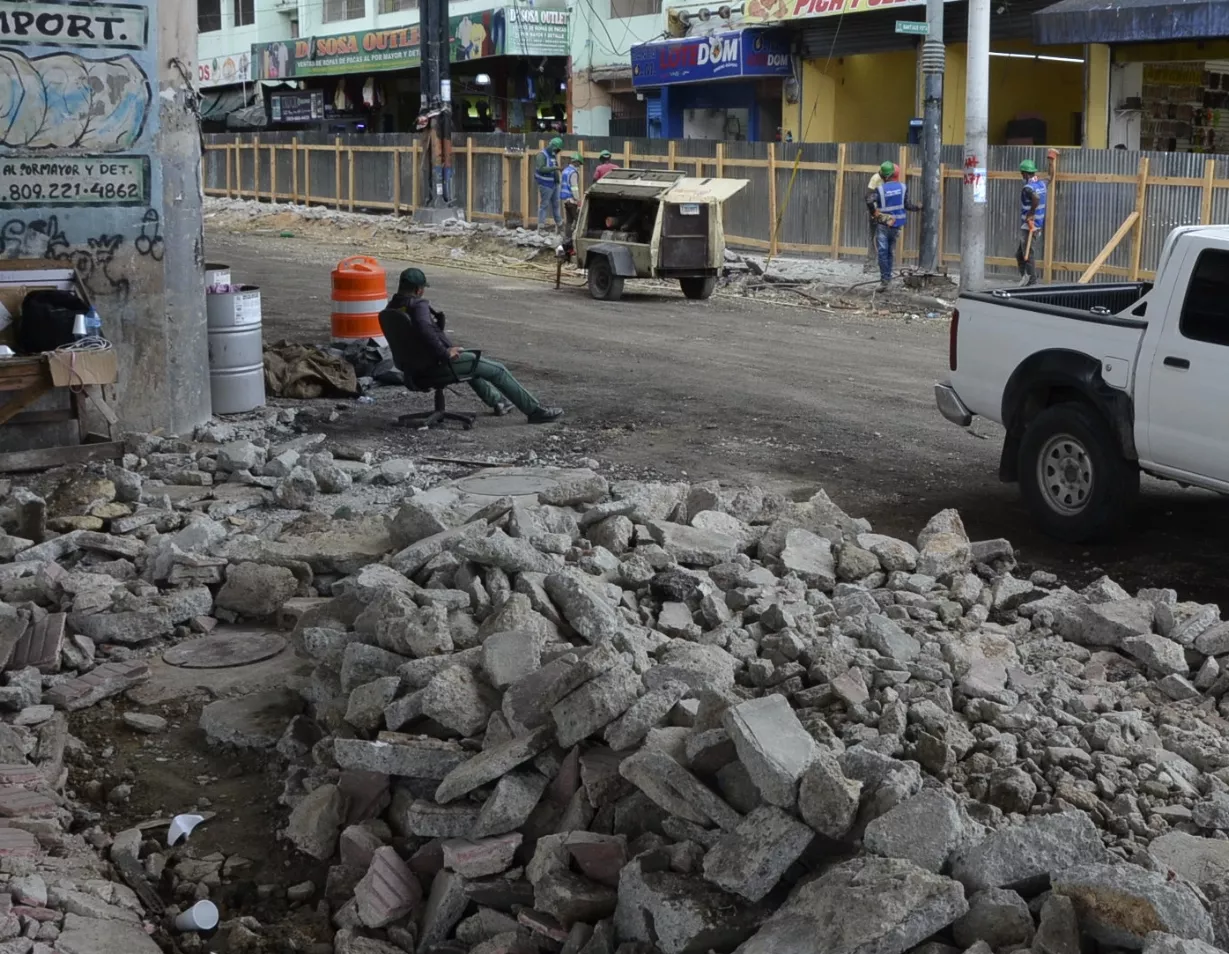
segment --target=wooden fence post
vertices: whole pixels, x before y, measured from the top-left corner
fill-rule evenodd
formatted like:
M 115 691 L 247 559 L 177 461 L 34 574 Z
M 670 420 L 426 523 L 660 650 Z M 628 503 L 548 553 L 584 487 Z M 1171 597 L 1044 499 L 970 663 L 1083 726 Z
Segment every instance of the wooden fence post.
M 832 233 L 832 255 L 834 259 L 840 259 L 843 209 L 843 198 L 846 158 L 846 143 L 838 143 L 838 150 L 834 195 Z
M 474 142 L 472 137 L 467 137 L 466 144 L 466 221 L 473 222 L 474 194 Z
M 1203 187 L 1201 203 L 1201 224 L 1211 224 L 1213 203 L 1213 189 L 1216 161 L 1208 158 L 1205 163 Z
M 292 158 L 292 202 L 298 205 L 299 197 L 299 173 L 298 140 L 296 136 L 292 138 L 291 148 Z
M 907 145 L 901 145 L 899 148 L 897 164 L 900 170 L 900 181 L 907 186 L 908 172 L 908 149 Z M 898 237 L 898 246 L 900 250 L 900 258 L 902 262 L 906 256 L 905 247 L 905 241 L 904 236 L 908 226 L 908 220 L 906 216 L 906 221 L 901 227 Z
M 225 159 L 226 183 L 226 193 L 228 199 L 233 197 L 232 171 L 233 165 L 233 159 L 231 145 L 228 143 L 224 145 Z
M 393 201 L 394 207 L 393 212 L 394 216 L 400 216 L 401 194 L 401 149 L 398 147 L 393 150 Z
M 937 236 L 937 257 L 936 266 L 939 272 L 943 273 L 944 254 L 945 192 L 945 185 L 946 165 L 941 163 L 939 170 L 939 182 Z
M 776 257 L 778 250 L 778 202 L 776 176 L 776 142 L 769 142 L 767 152 L 767 164 L 766 168 L 768 179 L 769 209 L 769 257 Z
M 335 159 L 335 208 L 340 211 L 342 207 L 342 159 L 341 136 L 336 136 L 334 145 Z
M 521 172 L 522 208 L 524 212 L 524 218 L 527 228 L 530 221 L 530 209 L 535 207 L 531 205 L 531 195 L 537 194 L 533 186 L 533 175 L 536 164 L 536 158 L 532 159 L 527 150 L 523 155 Z M 534 225 L 540 229 L 542 224 L 535 213 L 532 217 Z M 537 148 L 539 152 L 545 148 L 545 141 L 540 139 Z
M 1144 229 L 1147 187 L 1147 180 L 1150 162 L 1149 157 L 1145 156 L 1140 158 L 1136 195 L 1135 211 L 1138 215 L 1134 228 L 1134 235 L 1131 262 L 1130 281 L 1137 281 L 1139 276 L 1144 235 Z
M 311 195 L 311 166 L 313 150 L 309 148 L 304 150 L 304 207 L 310 207 Z
M 725 146 L 724 142 L 717 142 L 715 149 L 716 178 L 723 178 L 725 169 Z
M 415 139 L 412 144 L 411 150 L 412 160 L 412 195 L 408 204 L 411 215 L 416 211 L 421 195 L 420 187 L 421 161 L 419 140 Z
M 501 209 L 504 219 L 504 225 L 508 226 L 511 210 L 511 184 L 512 170 L 510 158 L 506 151 L 501 157 Z M 522 224 L 527 224 L 524 208 L 522 210 Z
M 670 139 L 668 142 L 668 153 L 667 155 L 668 171 L 674 171 L 676 167 L 677 145 L 676 140 Z
M 631 168 L 632 160 L 632 144 L 630 140 L 624 140 L 624 168 Z
M 259 138 L 259 134 L 254 134 L 252 145 L 253 160 L 254 166 L 253 172 L 254 196 L 255 201 L 260 202 L 260 182 L 259 169 L 260 161 Z
M 353 212 L 355 207 L 355 151 L 351 148 L 347 150 L 348 172 L 348 192 L 349 200 L 348 207 L 350 212 Z
M 270 165 L 270 200 L 272 204 L 276 204 L 278 196 L 277 181 L 277 144 L 269 145 Z
M 1050 161 L 1051 176 L 1047 198 L 1047 208 L 1044 241 L 1044 269 L 1043 278 L 1046 283 L 1050 283 L 1053 279 L 1054 269 L 1054 251 L 1056 239 L 1056 229 L 1052 227 L 1057 221 L 1056 216 L 1056 205 L 1057 185 L 1059 177 L 1059 157 L 1057 152 Z

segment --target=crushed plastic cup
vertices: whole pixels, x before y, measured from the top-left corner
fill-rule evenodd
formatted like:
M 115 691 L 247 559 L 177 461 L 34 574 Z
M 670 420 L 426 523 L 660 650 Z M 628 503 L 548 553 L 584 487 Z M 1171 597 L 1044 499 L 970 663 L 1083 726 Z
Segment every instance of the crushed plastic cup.
M 194 828 L 206 820 L 203 816 L 195 814 L 180 814 L 173 818 L 168 829 L 167 840 L 168 846 L 173 846 L 182 840 L 186 840 Z
M 210 931 L 218 925 L 219 919 L 219 913 L 215 904 L 208 900 L 203 900 L 196 903 L 177 917 L 174 922 L 176 929 L 183 932 Z

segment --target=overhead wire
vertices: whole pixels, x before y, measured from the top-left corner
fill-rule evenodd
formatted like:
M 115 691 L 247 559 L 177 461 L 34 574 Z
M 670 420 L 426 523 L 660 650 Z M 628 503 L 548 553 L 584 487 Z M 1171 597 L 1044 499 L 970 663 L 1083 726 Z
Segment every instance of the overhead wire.
M 765 267 L 771 263 L 775 246 L 799 171 L 803 153 L 803 144 L 808 141 L 810 128 L 818 113 L 819 97 L 815 96 L 810 115 L 803 129 L 801 138 L 797 145 L 794 163 L 783 201 L 780 205 L 770 234 L 769 253 L 766 259 Z M 831 64 L 849 0 L 843 0 L 822 73 L 826 75 Z M 803 95 L 800 87 L 799 96 Z M 799 86 L 804 85 L 800 79 Z

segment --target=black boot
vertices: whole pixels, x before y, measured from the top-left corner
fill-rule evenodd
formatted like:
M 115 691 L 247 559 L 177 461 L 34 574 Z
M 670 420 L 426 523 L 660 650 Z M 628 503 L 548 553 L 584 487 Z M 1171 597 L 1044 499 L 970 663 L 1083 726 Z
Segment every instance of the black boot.
M 528 415 L 528 422 L 532 424 L 541 424 L 553 422 L 562 416 L 564 412 L 562 408 L 556 407 L 541 406 Z

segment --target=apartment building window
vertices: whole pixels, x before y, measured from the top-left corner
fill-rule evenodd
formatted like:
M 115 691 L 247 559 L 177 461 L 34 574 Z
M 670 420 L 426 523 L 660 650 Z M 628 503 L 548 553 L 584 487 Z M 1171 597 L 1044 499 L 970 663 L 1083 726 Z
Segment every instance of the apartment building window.
M 610 7 L 610 18 L 615 19 L 627 18 L 648 15 L 656 15 L 662 13 L 662 0 L 611 0 Z
M 237 27 L 250 25 L 255 22 L 255 0 L 234 0 L 234 8 L 235 24 Z
M 324 0 L 323 9 L 323 22 L 329 22 L 361 18 L 366 15 L 365 6 L 365 0 Z
M 379 6 L 378 13 L 385 14 L 418 9 L 419 4 L 418 0 L 379 0 Z
M 198 31 L 201 33 L 214 32 L 222 29 L 221 5 L 222 0 L 199 0 L 198 11 Z

